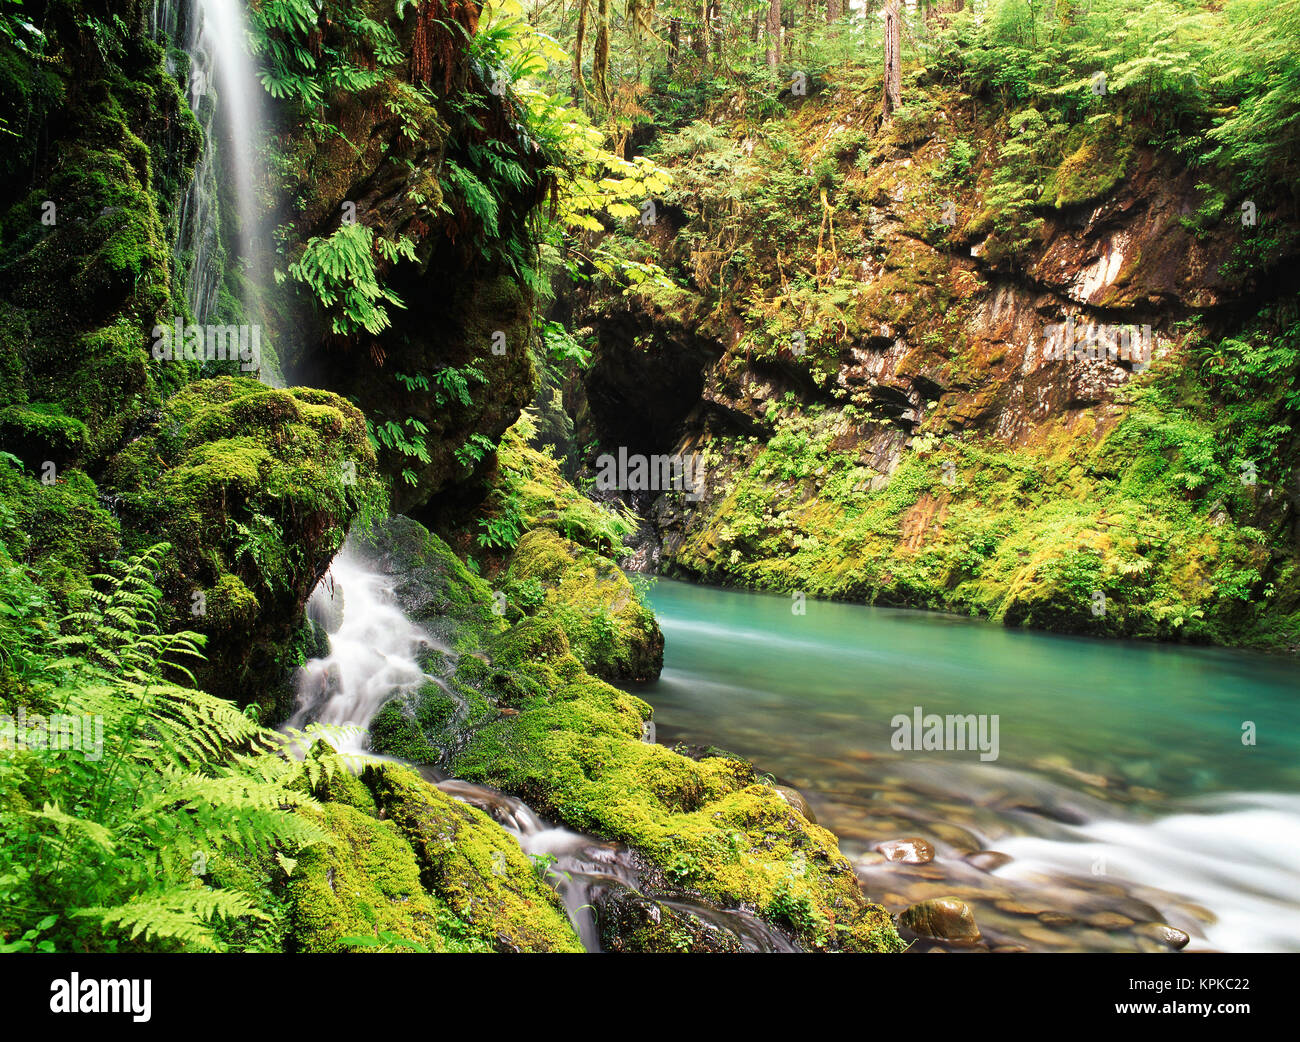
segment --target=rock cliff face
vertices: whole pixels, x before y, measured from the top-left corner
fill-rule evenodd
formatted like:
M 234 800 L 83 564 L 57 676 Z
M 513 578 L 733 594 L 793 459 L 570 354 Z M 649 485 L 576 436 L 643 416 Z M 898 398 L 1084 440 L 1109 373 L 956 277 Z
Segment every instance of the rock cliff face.
M 455 45 L 446 68 L 418 70 L 414 59 L 392 80 L 365 91 L 337 90 L 327 98 L 321 118 L 341 131 L 321 137 L 298 133 L 286 139 L 287 182 L 276 186 L 291 203 L 281 215 L 289 232 L 283 255 L 293 260 L 311 238 L 328 237 L 352 220 L 390 241 L 409 240 L 413 257 L 379 264 L 379 275 L 403 305 L 387 308 L 391 325 L 376 334 L 336 335 L 305 293 L 287 302 L 277 332 L 293 379 L 350 395 L 374 424 L 420 422 L 428 460 L 386 449 L 380 453 L 381 470 L 392 480 L 394 510 L 415 509 L 449 485 L 465 478 L 472 467 L 455 456 L 475 436 L 496 442 L 532 398 L 537 377 L 529 347 L 534 299 L 519 271 L 531 252 L 528 217 L 550 190 L 549 157 L 520 131 L 520 116 L 509 93 L 492 92 L 462 46 Z M 413 55 L 412 38 L 439 5 L 423 4 L 399 21 L 382 2 L 372 15 L 392 27 L 404 52 Z M 445 191 L 451 168 L 493 189 L 494 205 L 484 212 Z M 504 185 L 488 180 L 496 164 L 517 163 L 519 184 Z M 463 395 L 438 382 L 438 374 L 451 372 L 467 382 Z M 427 380 L 431 390 L 399 380 L 397 374 Z M 415 91 L 432 76 L 432 99 Z
M 1042 567 L 984 568 L 984 558 L 999 555 L 1013 517 L 1079 495 L 1054 482 L 1071 470 L 1131 472 L 1133 446 L 1120 451 L 1116 438 L 1147 386 L 1173 384 L 1192 367 L 1191 343 L 1240 331 L 1260 308 L 1296 291 L 1286 272 L 1297 238 L 1283 214 L 1238 198 L 1114 125 L 1069 143 L 1038 204 L 1013 226 L 986 208 L 1000 132 L 992 117 L 976 123 L 957 97 L 936 91 L 922 117 L 875 132 L 864 103 L 839 94 L 792 108 L 777 131 L 749 134 L 738 124 L 721 149 L 738 187 L 719 188 L 706 160 L 670 140 L 663 150 L 678 182 L 646 244 L 674 283 L 593 298 L 582 314 L 599 338 L 577 424 L 603 446 L 649 453 L 702 453 L 708 480 L 699 503 L 676 494 L 634 496 L 649 523 L 649 544 L 636 559 L 708 579 L 968 610 L 1035 624 L 1169 637 L 1194 631 L 1152 622 L 1153 602 L 1123 622 L 1065 608 L 1045 615 L 1019 611 L 1015 588 L 1051 585 Z M 1275 540 L 1268 554 L 1252 556 L 1245 546 L 1185 549 L 1213 573 L 1222 557 L 1248 556 L 1261 577 L 1295 573 L 1294 505 L 1282 479 L 1227 512 L 1237 526 L 1263 527 Z M 1062 556 L 1085 550 L 1111 568 L 1114 502 L 1063 538 Z M 1033 506 L 1008 488 L 996 502 L 990 471 L 1005 467 L 1035 468 L 1043 502 Z M 843 542 L 847 520 L 884 509 L 865 538 Z M 1186 612 L 1236 612 L 1236 607 L 1191 598 Z M 1218 526 L 1208 501 L 1190 520 L 1197 529 Z M 920 574 L 899 575 L 917 555 L 933 558 Z M 1152 503 L 1153 513 L 1182 513 L 1186 503 Z M 1203 639 L 1242 640 L 1225 632 L 1202 632 Z
M 391 326 L 372 336 L 339 336 L 305 288 L 264 271 L 262 338 L 278 355 L 291 382 L 318 389 L 274 390 L 239 377 L 238 364 L 154 356 L 155 328 L 193 322 L 182 289 L 189 261 L 173 240 L 204 135 L 186 103 L 187 58 L 178 40 L 153 30 L 147 5 L 125 0 L 83 12 L 78 4 L 34 5 L 46 54 L 4 43 L 0 63 L 0 119 L 5 127 L 25 127 L 24 145 L 0 158 L 11 192 L 0 215 L 5 250 L 0 269 L 0 449 L 0 483 L 22 529 L 23 561 L 59 578 L 57 593 L 67 598 L 116 556 L 165 540 L 173 545 L 164 567 L 169 626 L 196 629 L 211 638 L 198 681 L 212 692 L 282 713 L 288 675 L 320 639 L 304 621 L 303 604 L 358 516 L 416 507 L 437 491 L 468 476 L 533 395 L 536 377 L 529 347 L 533 300 L 514 270 L 528 241 L 527 219 L 546 191 L 548 157 L 519 134 L 510 96 L 493 94 L 472 69 L 463 47 L 448 48 L 428 69 L 414 60 L 368 90 L 329 88 L 306 127 L 287 102 L 275 105 L 260 205 L 277 234 L 267 267 L 288 268 L 312 239 L 326 238 L 352 219 L 381 237 L 410 241 L 409 257 L 377 257 L 377 274 L 404 305 L 389 307 Z M 519 167 L 518 185 L 498 189 L 490 219 L 442 189 L 450 167 L 482 177 L 486 149 Z M 393 32 L 405 54 L 432 5 L 417 5 L 400 20 L 389 2 L 362 5 Z M 426 431 L 421 455 L 373 449 L 368 430 L 389 423 Z M 356 54 L 355 26 L 322 16 L 313 47 Z M 236 307 L 223 283 L 220 321 L 243 322 Z M 223 210 L 218 223 L 231 242 L 233 216 Z

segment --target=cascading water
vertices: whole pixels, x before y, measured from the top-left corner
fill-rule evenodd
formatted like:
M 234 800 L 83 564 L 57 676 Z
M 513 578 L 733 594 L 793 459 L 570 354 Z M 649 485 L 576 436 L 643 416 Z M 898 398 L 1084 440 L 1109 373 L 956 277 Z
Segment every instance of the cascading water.
M 270 236 L 256 195 L 262 179 L 260 151 L 266 121 L 263 89 L 250 51 L 247 25 L 240 0 L 159 0 L 153 9 L 152 24 L 154 40 L 180 42 L 191 60 L 186 98 L 202 129 L 203 145 L 192 183 L 182 201 L 174 246 L 178 267 L 185 270 L 190 313 L 199 325 L 231 320 L 231 316 L 217 314 L 221 288 L 231 264 L 239 266 L 242 275 L 235 280 L 245 323 L 260 327 L 263 314 L 260 289 L 267 275 L 266 248 Z M 279 383 L 273 366 L 261 366 L 261 376 L 269 382 Z M 223 201 L 233 209 L 233 221 L 223 222 Z M 223 226 L 233 230 L 235 242 L 223 241 Z M 258 365 L 245 363 L 251 371 Z
M 313 594 L 309 609 L 315 618 L 331 618 L 342 622 L 330 636 L 330 656 L 308 662 L 298 678 L 298 706 L 287 726 L 301 728 L 312 722 L 332 731 L 332 742 L 344 753 L 364 753 L 361 733 L 379 708 L 391 697 L 415 692 L 425 683 L 435 680 L 423 672 L 418 661 L 421 650 L 439 646 L 393 604 L 390 587 L 377 575 L 369 571 L 346 550 L 334 559 L 329 574 Z M 450 655 L 451 649 L 437 648 Z
M 286 727 L 295 730 L 315 728 L 340 752 L 359 759 L 382 759 L 367 750 L 365 729 L 376 712 L 391 698 L 412 694 L 432 682 L 454 699 L 458 698 L 445 678 L 455 671 L 457 655 L 413 623 L 395 603 L 392 579 L 367 567 L 352 550 L 346 549 L 333 560 L 330 571 L 314 591 L 307 610 L 329 632 L 330 655 L 307 662 L 299 674 L 297 706 Z M 486 812 L 517 840 L 525 853 L 548 861 L 548 878 L 557 891 L 587 951 L 601 950 L 596 910 L 608 893 L 638 891 L 643 883 L 632 851 L 618 844 L 605 842 L 547 823 L 522 801 L 488 787 L 448 778 L 429 767 L 419 767 L 420 774 L 448 794 Z M 797 951 L 785 937 L 745 911 L 718 909 L 686 898 L 656 898 L 656 902 L 695 920 L 701 927 L 750 951 Z M 420 664 L 430 650 L 441 654 L 432 657 L 445 664 L 446 677 L 429 673 Z

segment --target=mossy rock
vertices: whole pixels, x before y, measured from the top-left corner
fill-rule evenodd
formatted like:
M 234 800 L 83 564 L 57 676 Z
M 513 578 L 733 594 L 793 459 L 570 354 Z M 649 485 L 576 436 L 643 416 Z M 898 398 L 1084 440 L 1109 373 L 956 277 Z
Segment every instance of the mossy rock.
M 745 950 L 741 940 L 733 934 L 697 916 L 689 914 L 653 898 L 621 888 L 600 902 L 597 911 L 602 950 L 615 953 L 647 953 L 660 954 L 683 953 L 739 953 Z
M 514 839 L 486 814 L 439 791 L 409 769 L 391 764 L 370 770 L 368 779 L 380 808 L 414 850 L 423 883 L 465 921 L 472 936 L 501 951 L 570 952 L 583 950 L 556 895 L 542 880 Z
M 119 512 L 136 545 L 165 538 L 174 546 L 163 579 L 173 615 L 167 621 L 208 634 L 208 659 L 198 678 L 209 690 L 245 702 L 257 699 L 269 711 L 282 699 L 286 674 L 301 663 L 303 647 L 316 641 L 303 636 L 303 604 L 339 549 L 354 518 L 368 519 L 383 509 L 384 497 L 362 415 L 349 402 L 328 393 L 309 389 L 274 390 L 253 380 L 224 377 L 196 382 L 168 399 L 151 430 L 109 461 L 106 474 L 118 492 Z
M 316 814 L 333 842 L 309 848 L 297 858 L 284 887 L 290 910 L 289 949 L 310 953 L 375 948 L 440 952 L 528 951 L 575 952 L 583 950 L 554 893 L 539 877 L 515 840 L 488 816 L 440 792 L 408 768 L 386 765 L 368 769 L 361 778 L 342 771 L 320 785 L 315 794 L 325 802 Z M 348 938 L 372 938 L 371 944 L 350 943 Z
M 44 27 L 58 62 L 37 61 L 8 47 L 0 76 L 36 105 L 16 119 L 23 126 L 44 115 L 40 151 L 31 155 L 0 218 L 0 236 L 7 244 L 0 266 L 0 349 L 10 359 L 0 364 L 0 403 L 43 403 L 33 408 L 80 424 L 41 422 L 34 416 L 8 416 L 7 427 L 18 421 L 30 443 L 20 455 L 31 461 L 43 450 L 61 464 L 85 461 L 120 446 L 134 422 L 193 374 L 193 366 L 161 367 L 150 359 L 148 331 L 173 312 L 171 256 L 162 210 L 170 209 L 198 154 L 199 133 L 175 80 L 165 72 L 161 48 L 129 35 L 121 49 L 104 49 L 82 25 L 55 18 Z M 0 116 L 13 97 L 6 94 Z
M 17 558 L 40 571 L 42 583 L 63 609 L 71 607 L 73 595 L 89 585 L 89 575 L 96 574 L 121 550 L 121 532 L 118 520 L 102 506 L 98 486 L 84 473 L 75 469 L 49 471 L 52 480 L 47 483 L 0 458 L 0 508 L 11 515 L 16 529 L 9 548 Z
M 36 469 L 41 469 L 48 461 L 60 469 L 83 460 L 90 440 L 89 433 L 84 423 L 63 413 L 61 406 L 54 404 L 37 405 L 12 405 L 0 410 L 0 445 Z
M 300 855 L 285 887 L 292 912 L 288 950 L 303 952 L 333 952 L 354 950 L 345 937 L 378 937 L 386 933 L 431 950 L 486 950 L 486 945 L 472 946 L 460 941 L 450 942 L 445 933 L 455 917 L 423 888 L 414 853 L 392 823 L 378 820 L 345 803 L 327 803 L 319 814 L 319 822 L 332 838 L 332 845 L 311 847 Z
M 538 529 L 525 534 L 516 547 L 506 574 L 507 598 L 511 587 L 536 582 L 546 588 L 545 601 L 538 614 L 553 615 L 561 620 L 571 649 L 594 674 L 610 681 L 643 681 L 657 678 L 663 666 L 663 637 L 652 612 L 640 601 L 625 574 L 613 563 L 548 529 Z
M 491 587 L 467 568 L 462 560 L 440 539 L 414 520 L 397 514 L 360 536 L 359 548 L 373 565 L 384 572 L 394 584 L 394 596 L 405 614 L 439 640 L 457 649 L 474 650 L 488 635 L 504 629 L 504 621 L 494 612 Z
M 1109 121 L 1101 125 L 1085 124 L 1074 129 L 1067 139 L 1064 150 L 1066 156 L 1047 179 L 1043 194 L 1058 210 L 1101 199 L 1110 194 L 1126 175 L 1134 153 L 1133 141 L 1120 125 Z

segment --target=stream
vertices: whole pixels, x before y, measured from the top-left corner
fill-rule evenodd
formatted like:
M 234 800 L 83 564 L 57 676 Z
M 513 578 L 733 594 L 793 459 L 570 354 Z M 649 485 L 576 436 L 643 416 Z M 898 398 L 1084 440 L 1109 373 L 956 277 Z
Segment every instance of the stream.
M 394 601 L 391 579 L 370 567 L 347 548 L 337 556 L 308 603 L 308 613 L 329 632 L 330 655 L 308 661 L 298 675 L 296 710 L 284 726 L 294 732 L 311 728 L 359 765 L 367 761 L 401 762 L 369 752 L 365 727 L 388 699 L 414 693 L 431 680 L 453 699 L 458 697 L 446 680 L 455 670 L 457 655 L 408 619 Z M 636 856 L 625 846 L 590 837 L 545 821 L 521 800 L 492 788 L 448 777 L 430 767 L 410 765 L 442 791 L 487 813 L 518 842 L 525 853 L 545 863 L 547 878 L 559 896 L 587 952 L 602 951 L 599 914 L 610 897 L 640 893 L 644 885 Z M 790 940 L 744 909 L 718 909 L 687 897 L 654 894 L 654 902 L 689 919 L 720 944 L 753 952 L 797 951 Z M 421 664 L 428 650 L 438 651 L 445 674 L 426 673 Z
M 936 613 L 808 601 L 805 615 L 793 615 L 791 598 L 704 587 L 660 578 L 648 595 L 666 638 L 662 678 L 635 690 L 655 707 L 658 741 L 718 746 L 741 755 L 806 795 L 820 823 L 836 834 L 869 896 L 896 914 L 918 899 L 954 895 L 970 905 L 987 949 L 1089 951 L 1163 950 L 1154 921 L 1190 934 L 1186 951 L 1300 951 L 1300 673 L 1287 659 L 1229 650 L 1057 636 Z M 982 759 L 979 750 L 898 748 L 899 716 L 915 720 L 917 706 L 926 715 L 972 714 L 990 719 L 984 737 L 997 736 L 996 759 Z M 920 939 L 913 950 L 960 946 Z M 1246 724 L 1254 726 L 1254 744 L 1243 744 Z

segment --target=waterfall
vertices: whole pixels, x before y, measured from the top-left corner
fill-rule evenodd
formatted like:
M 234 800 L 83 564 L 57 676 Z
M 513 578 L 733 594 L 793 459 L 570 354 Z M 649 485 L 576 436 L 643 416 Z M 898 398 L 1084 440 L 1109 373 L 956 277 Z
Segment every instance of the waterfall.
M 263 182 L 260 151 L 266 122 L 265 97 L 249 47 L 248 29 L 241 0 L 157 0 L 152 13 L 153 37 L 162 44 L 171 41 L 183 47 L 190 59 L 186 98 L 202 129 L 203 145 L 193 180 L 181 204 L 174 251 L 178 270 L 185 270 L 189 310 L 198 325 L 231 321 L 231 316 L 218 313 L 221 286 L 231 265 L 239 265 L 243 271 L 234 281 L 246 324 L 262 324 L 261 288 L 269 271 L 266 254 L 270 236 L 258 198 L 258 186 Z M 223 200 L 233 209 L 226 226 L 233 229 L 234 242 L 222 241 Z M 261 365 L 261 376 L 278 384 L 273 366 Z
M 311 595 L 307 613 L 329 631 L 329 655 L 308 661 L 298 673 L 296 710 L 284 726 L 292 733 L 306 730 L 311 741 L 320 736 L 359 765 L 368 760 L 393 760 L 369 751 L 366 727 L 385 702 L 394 697 L 413 697 L 425 684 L 434 683 L 454 699 L 460 699 L 445 679 L 454 673 L 458 656 L 407 617 L 395 601 L 393 578 L 367 564 L 347 545 Z M 431 767 L 417 766 L 418 773 L 445 793 L 485 812 L 502 826 L 530 857 L 545 859 L 548 883 L 556 890 L 586 951 L 601 951 L 599 908 L 615 893 L 641 890 L 643 882 L 636 855 L 622 844 L 601 840 L 544 821 L 525 802 L 493 788 L 446 777 Z M 789 952 L 798 950 L 790 940 L 747 910 L 718 908 L 684 896 L 659 896 L 658 903 L 701 924 L 714 935 L 731 938 L 746 951 Z M 446 674 L 441 677 L 425 671 L 421 664 L 429 650 L 436 651 Z M 301 755 L 306 744 L 295 736 L 291 741 Z
M 438 681 L 419 666 L 420 652 L 433 647 L 455 660 L 450 649 L 441 646 L 405 616 L 392 600 L 391 581 L 368 570 L 345 549 L 332 561 L 329 574 L 314 590 L 308 610 L 314 617 L 329 615 L 341 623 L 329 637 L 330 655 L 309 661 L 298 675 L 298 706 L 287 726 L 297 729 L 313 723 L 322 726 L 341 753 L 369 755 L 363 747 L 364 729 L 381 706 L 393 696 L 414 695 L 424 684 Z

